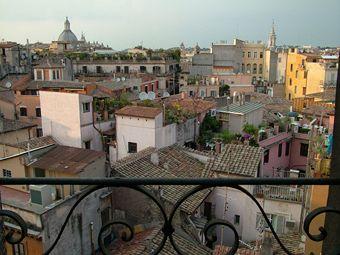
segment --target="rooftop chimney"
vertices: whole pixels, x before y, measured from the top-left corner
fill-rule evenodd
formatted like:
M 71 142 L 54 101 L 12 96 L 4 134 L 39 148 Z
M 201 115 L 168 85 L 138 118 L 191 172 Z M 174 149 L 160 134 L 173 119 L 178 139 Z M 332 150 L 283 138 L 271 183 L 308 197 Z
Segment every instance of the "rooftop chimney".
M 215 142 L 215 152 L 219 154 L 220 152 L 221 154 L 222 146 L 222 142 L 218 140 Z
M 159 157 L 158 152 L 153 152 L 151 155 L 150 159 L 153 165 L 154 164 L 155 166 L 159 166 Z

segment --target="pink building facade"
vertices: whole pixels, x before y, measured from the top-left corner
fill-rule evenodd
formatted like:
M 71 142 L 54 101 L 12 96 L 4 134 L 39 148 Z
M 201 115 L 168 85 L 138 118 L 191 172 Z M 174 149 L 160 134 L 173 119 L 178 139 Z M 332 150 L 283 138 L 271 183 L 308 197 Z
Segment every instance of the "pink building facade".
M 262 176 L 265 177 L 276 177 L 283 176 L 284 172 L 290 169 L 295 169 L 304 172 L 306 168 L 308 151 L 308 135 L 304 134 L 288 132 L 281 132 L 266 139 L 259 142 L 259 146 L 265 149 L 263 157 Z

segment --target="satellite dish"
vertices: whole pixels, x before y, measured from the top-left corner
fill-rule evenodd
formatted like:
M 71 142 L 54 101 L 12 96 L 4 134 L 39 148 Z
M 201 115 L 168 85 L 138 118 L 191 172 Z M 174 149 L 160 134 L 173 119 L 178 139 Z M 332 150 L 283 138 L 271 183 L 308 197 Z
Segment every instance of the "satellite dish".
M 122 77 L 121 80 L 124 81 L 127 79 L 124 77 Z
M 148 98 L 148 94 L 145 92 L 141 92 L 139 95 L 139 99 L 142 101 L 149 99 Z
M 118 78 L 116 80 L 117 82 L 121 82 L 119 81 L 122 79 Z
M 148 93 L 147 96 L 149 100 L 154 100 L 156 96 L 156 94 L 152 91 Z
M 5 85 L 6 88 L 9 89 L 12 87 L 12 83 L 9 81 L 7 81 Z
M 166 97 L 170 97 L 170 94 L 166 91 L 164 92 L 163 93 L 162 97 L 165 98 Z

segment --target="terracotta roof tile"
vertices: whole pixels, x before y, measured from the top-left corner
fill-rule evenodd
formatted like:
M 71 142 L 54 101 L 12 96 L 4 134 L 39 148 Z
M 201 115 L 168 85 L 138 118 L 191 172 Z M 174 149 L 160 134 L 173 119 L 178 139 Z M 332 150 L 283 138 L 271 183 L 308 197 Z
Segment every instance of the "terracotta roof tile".
M 14 131 L 22 129 L 24 129 L 36 126 L 36 124 L 29 123 L 23 122 L 17 120 L 13 120 L 5 119 L 0 119 L 0 120 L 2 123 L 1 127 L 0 128 L 0 133 L 5 133 Z
M 262 156 L 263 150 L 262 148 L 244 145 L 226 144 L 222 152 L 210 163 L 211 165 L 210 171 L 219 172 L 227 174 L 232 174 L 244 176 L 256 177 L 259 166 Z
M 57 144 L 55 140 L 50 136 L 45 136 L 41 137 L 36 137 L 31 139 L 27 141 L 21 142 L 17 144 L 13 144 L 14 147 L 20 148 L 26 150 L 30 150 L 46 146 L 50 145 Z
M 178 146 L 170 146 L 157 150 L 150 148 L 146 149 L 123 159 L 117 162 L 113 165 L 113 169 L 112 176 L 115 173 L 127 177 L 140 177 L 169 178 L 188 177 L 186 178 L 208 177 L 210 172 L 205 169 L 205 166 L 203 163 L 187 154 Z M 174 204 L 182 196 L 195 186 L 169 186 L 165 185 L 159 188 L 163 191 L 163 198 L 170 203 Z M 199 206 L 208 194 L 210 190 L 205 190 L 195 194 L 195 195 L 189 197 L 181 206 L 182 210 L 190 214 Z M 159 162 L 158 165 L 151 163 L 151 157 L 152 153 L 158 153 Z
M 66 146 L 57 145 L 46 153 L 39 157 L 37 161 L 30 165 L 33 167 L 37 167 L 40 168 L 76 174 L 82 171 L 87 166 L 92 163 L 96 160 L 101 157 L 105 157 L 105 153 L 97 151 L 79 148 Z
M 116 115 L 130 116 L 135 117 L 150 118 L 154 118 L 159 115 L 162 111 L 160 108 L 149 107 L 135 106 L 126 106 L 116 111 Z

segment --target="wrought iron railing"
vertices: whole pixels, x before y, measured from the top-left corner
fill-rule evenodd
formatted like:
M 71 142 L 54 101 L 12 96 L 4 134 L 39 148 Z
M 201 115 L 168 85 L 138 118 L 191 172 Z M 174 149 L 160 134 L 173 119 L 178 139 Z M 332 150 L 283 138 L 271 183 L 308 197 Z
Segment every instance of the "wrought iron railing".
M 89 185 L 89 188 L 81 194 L 79 198 L 73 205 L 67 215 L 54 242 L 43 254 L 51 253 L 60 239 L 74 210 L 81 202 L 84 199 L 92 193 L 106 187 L 126 187 L 141 192 L 153 201 L 160 211 L 163 219 L 163 225 L 161 230 L 163 235 L 159 246 L 155 248 L 151 254 L 157 254 L 161 252 L 168 239 L 174 250 L 179 254 L 186 254 L 176 242 L 174 237 L 175 227 L 173 222 L 175 214 L 179 208 L 188 198 L 205 189 L 217 187 L 229 187 L 241 191 L 258 207 L 271 231 L 273 236 L 286 254 L 293 254 L 282 242 L 274 229 L 263 208 L 257 199 L 246 189 L 242 185 L 273 185 L 277 186 L 284 185 L 340 185 L 340 178 L 326 178 L 322 179 L 310 178 L 229 178 L 182 178 L 170 179 L 164 178 L 160 179 L 156 178 L 85 178 L 0 178 L 0 185 L 28 185 L 32 184 L 39 185 Z M 194 188 L 181 197 L 173 206 L 169 214 L 167 213 L 162 201 L 149 190 L 150 185 L 193 185 Z M 340 208 L 322 207 L 310 212 L 305 219 L 303 227 L 305 232 L 310 239 L 317 242 L 324 240 L 327 236 L 327 230 L 321 225 L 319 229 L 320 233 L 316 235 L 310 233 L 310 227 L 311 223 L 316 216 L 326 213 L 331 213 L 340 214 Z M 0 210 L 0 216 L 9 218 L 20 227 L 21 233 L 19 237 L 14 235 L 13 232 L 8 232 L 4 237 L 4 232 L 0 232 L 0 240 L 5 240 L 11 244 L 17 244 L 21 242 L 27 234 L 28 227 L 22 217 L 16 213 L 8 210 Z M 220 225 L 230 229 L 234 235 L 234 243 L 226 254 L 235 254 L 240 244 L 238 232 L 233 224 L 223 219 L 213 219 L 206 224 L 203 231 L 206 242 L 213 242 L 217 240 L 212 237 L 210 230 L 215 226 Z M 126 226 L 130 232 L 125 236 L 124 241 L 129 241 L 133 239 L 134 235 L 133 228 L 125 221 L 111 221 L 101 227 L 98 238 L 99 249 L 105 254 L 110 254 L 110 250 L 104 245 L 103 237 L 103 233 L 107 232 L 111 226 L 118 224 Z

